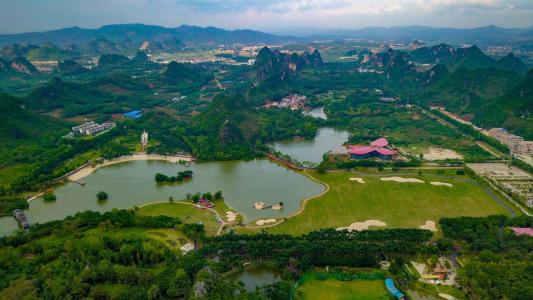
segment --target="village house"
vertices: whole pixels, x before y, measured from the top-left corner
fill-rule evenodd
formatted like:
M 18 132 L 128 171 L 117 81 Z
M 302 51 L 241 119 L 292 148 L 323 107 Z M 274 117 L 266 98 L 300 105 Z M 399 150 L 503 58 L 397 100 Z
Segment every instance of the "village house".
M 307 97 L 303 95 L 293 94 L 288 96 L 287 96 L 280 100 L 281 101 L 268 102 L 263 106 L 266 108 L 289 108 L 292 110 L 302 109 L 307 101 Z
M 533 156 L 533 141 L 525 141 L 523 137 L 515 135 L 509 132 L 503 128 L 493 128 L 488 131 L 489 136 L 490 136 L 501 142 L 502 144 L 507 145 L 513 154 L 516 154 L 529 156 Z

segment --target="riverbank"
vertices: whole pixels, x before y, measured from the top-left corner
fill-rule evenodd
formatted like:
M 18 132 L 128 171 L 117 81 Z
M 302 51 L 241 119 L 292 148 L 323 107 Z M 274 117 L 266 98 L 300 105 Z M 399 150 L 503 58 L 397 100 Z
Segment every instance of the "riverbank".
M 136 153 L 131 155 L 123 156 L 114 159 L 108 160 L 104 160 L 103 162 L 96 165 L 87 164 L 70 173 L 65 177 L 70 181 L 77 181 L 89 175 L 98 169 L 104 167 L 115 164 L 131 161 L 153 160 L 166 161 L 172 163 L 185 162 L 189 162 L 194 160 L 193 156 L 181 155 L 177 155 L 171 156 L 155 154 Z

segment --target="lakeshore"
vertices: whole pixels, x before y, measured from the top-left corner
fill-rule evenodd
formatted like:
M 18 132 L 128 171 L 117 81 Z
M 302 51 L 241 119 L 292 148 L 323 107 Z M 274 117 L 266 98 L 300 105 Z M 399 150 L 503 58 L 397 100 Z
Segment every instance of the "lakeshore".
M 105 160 L 101 163 L 95 165 L 87 164 L 72 172 L 65 177 L 70 181 L 77 181 L 91 174 L 100 168 L 108 166 L 125 162 L 134 161 L 144 161 L 148 160 L 165 161 L 172 163 L 187 162 L 194 161 L 194 158 L 192 156 L 184 155 L 180 155 L 168 156 L 166 155 L 154 154 L 137 153 L 131 155 L 123 156 L 113 159 L 109 160 Z

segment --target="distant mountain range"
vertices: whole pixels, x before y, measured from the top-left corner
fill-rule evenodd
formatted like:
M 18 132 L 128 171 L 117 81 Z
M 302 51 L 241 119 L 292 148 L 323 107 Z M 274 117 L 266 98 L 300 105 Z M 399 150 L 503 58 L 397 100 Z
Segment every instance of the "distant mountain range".
M 77 50 L 73 45 L 82 46 L 90 48 L 90 43 L 96 43 L 92 47 L 101 48 L 103 43 L 107 42 L 111 48 L 134 46 L 143 50 L 156 50 L 160 48 L 176 47 L 192 45 L 244 44 L 257 43 L 269 44 L 330 39 L 364 39 L 382 41 L 407 41 L 420 40 L 433 44 L 441 43 L 460 44 L 474 44 L 481 45 L 507 43 L 528 45 L 533 43 L 533 26 L 525 28 L 503 28 L 495 26 L 489 26 L 465 29 L 449 28 L 436 28 L 424 26 L 389 27 L 367 27 L 360 29 L 290 28 L 278 31 L 274 34 L 253 30 L 229 30 L 213 27 L 203 27 L 184 25 L 174 28 L 169 28 L 160 26 L 139 24 L 117 24 L 104 26 L 94 29 L 88 29 L 73 27 L 41 32 L 34 32 L 0 35 L 0 47 L 13 44 L 44 45 L 51 43 L 64 49 Z
M 106 40 L 115 43 L 129 41 L 136 44 L 141 47 L 145 41 L 163 44 L 171 40 L 174 45 L 178 41 L 186 45 L 191 44 L 195 45 L 245 43 L 278 43 L 290 41 L 291 37 L 285 37 L 252 30 L 228 30 L 212 27 L 203 27 L 183 25 L 176 28 L 168 28 L 160 26 L 137 24 L 118 24 L 116 25 L 109 25 L 94 29 L 85 29 L 77 27 L 73 27 L 43 32 L 34 32 L 15 34 L 8 34 L 0 35 L 0 46 L 15 44 L 33 44 L 42 45 L 46 43 L 52 43 L 61 47 L 66 48 L 72 45 L 86 44 L 96 40 Z
M 399 41 L 411 41 L 416 39 L 425 41 L 429 43 L 474 44 L 480 45 L 504 43 L 529 43 L 533 42 L 533 26 L 524 28 L 504 28 L 492 25 L 490 26 L 463 29 L 455 28 L 438 28 L 423 26 L 383 27 L 367 27 L 359 29 L 330 29 L 308 28 L 288 28 L 281 31 L 286 34 L 303 37 L 310 37 L 316 39 L 337 38 L 366 39 L 384 41 L 390 40 Z M 273 31 L 275 34 L 279 31 Z

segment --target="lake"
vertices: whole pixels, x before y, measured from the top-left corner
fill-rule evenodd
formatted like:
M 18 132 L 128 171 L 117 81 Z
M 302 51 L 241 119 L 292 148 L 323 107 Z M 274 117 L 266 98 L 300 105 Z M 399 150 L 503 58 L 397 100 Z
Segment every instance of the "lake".
M 26 213 L 31 223 L 43 223 L 47 221 L 60 219 L 78 212 L 88 210 L 103 212 L 116 208 L 127 209 L 139 204 L 168 200 L 170 196 L 177 200 L 185 199 L 187 193 L 199 193 L 222 191 L 226 204 L 244 216 L 245 223 L 258 219 L 284 217 L 298 210 L 303 199 L 318 194 L 324 190 L 323 186 L 300 174 L 267 160 L 212 162 L 192 163 L 188 166 L 164 161 L 131 161 L 104 167 L 81 179 L 85 186 L 71 182 L 57 187 L 54 192 L 57 197 L 56 201 L 48 202 L 38 199 L 32 201 Z M 169 176 L 190 168 L 194 173 L 193 178 L 183 183 L 171 184 L 157 184 L 154 180 L 155 173 L 161 173 Z M 16 223 L 12 217 L 0 218 L 1 234 L 9 233 L 17 228 Z M 268 205 L 284 202 L 284 208 L 280 211 L 269 209 L 257 210 L 252 206 L 256 202 L 263 202 Z M 101 190 L 109 194 L 109 199 L 105 201 L 97 201 L 95 194 Z
M 252 266 L 250 267 L 246 267 L 244 271 L 233 274 L 228 277 L 230 280 L 243 282 L 247 291 L 251 292 L 255 291 L 255 288 L 263 285 L 270 284 L 277 282 L 281 280 L 281 273 L 277 270 L 271 268 Z
M 344 148 L 341 146 L 348 141 L 349 133 L 345 130 L 341 130 L 329 127 L 324 127 L 319 129 L 315 138 L 311 140 L 294 140 L 277 142 L 272 145 L 275 150 L 288 155 L 292 158 L 302 162 L 306 161 L 316 163 L 320 163 L 322 160 L 323 154 L 329 151 L 339 151 Z

